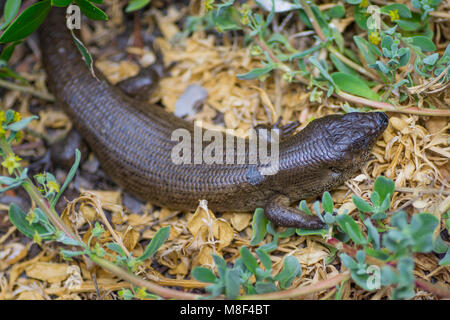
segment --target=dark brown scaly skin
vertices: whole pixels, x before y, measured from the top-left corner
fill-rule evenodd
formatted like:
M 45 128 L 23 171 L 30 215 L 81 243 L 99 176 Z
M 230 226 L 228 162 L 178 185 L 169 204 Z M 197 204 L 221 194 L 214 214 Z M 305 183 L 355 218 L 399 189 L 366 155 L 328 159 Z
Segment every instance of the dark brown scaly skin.
M 177 165 L 172 162 L 171 150 L 179 142 L 170 140 L 174 129 L 184 128 L 193 133 L 193 125 L 169 113 L 157 106 L 151 106 L 130 98 L 111 85 L 96 71 L 101 81 L 96 80 L 91 74 L 74 45 L 70 34 L 64 26 L 64 13 L 53 10 L 39 31 L 44 65 L 47 72 L 50 88 L 57 100 L 71 118 L 75 126 L 96 154 L 104 170 L 120 185 L 137 196 L 159 205 L 182 210 L 194 210 L 201 199 L 206 199 L 210 208 L 217 211 L 251 211 L 258 207 L 265 207 L 266 216 L 277 225 L 301 228 L 319 229 L 325 226 L 319 218 L 309 216 L 297 209 L 288 207 L 291 202 L 319 195 L 338 186 L 357 173 L 368 157 L 372 146 L 387 126 L 388 118 L 383 112 L 355 113 L 327 116 L 313 121 L 302 131 L 281 141 L 280 145 L 279 170 L 276 174 L 263 176 L 258 171 L 263 165 L 235 164 L 207 164 Z M 204 147 L 211 142 L 203 142 Z

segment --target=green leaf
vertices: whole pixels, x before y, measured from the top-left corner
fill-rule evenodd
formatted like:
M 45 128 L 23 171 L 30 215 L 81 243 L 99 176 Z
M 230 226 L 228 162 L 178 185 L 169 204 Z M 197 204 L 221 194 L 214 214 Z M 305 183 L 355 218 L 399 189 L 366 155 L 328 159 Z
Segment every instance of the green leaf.
M 22 130 L 26 127 L 28 126 L 28 125 L 31 121 L 40 118 L 37 116 L 32 116 L 11 124 L 7 126 L 7 130 L 8 129 L 12 131 L 18 131 Z
M 44 239 L 50 239 L 53 233 L 47 231 L 45 227 L 40 224 L 36 223 L 31 224 L 27 221 L 25 212 L 19 207 L 15 203 L 11 203 L 9 210 L 9 220 L 16 226 L 19 231 L 28 237 L 32 239 L 36 232 Z
M 13 53 L 15 48 L 20 42 L 13 42 L 13 43 L 9 45 L 4 48 L 0 55 L 0 60 L 2 60 L 6 62 L 8 62 L 11 57 Z
M 450 264 L 450 246 L 449 246 L 445 255 L 439 262 L 439 265 L 444 266 L 449 266 Z
M 386 249 L 374 249 L 367 247 L 365 247 L 364 250 L 365 251 L 367 255 L 371 256 L 383 261 L 387 261 L 390 257 L 390 256 Z
M 381 285 L 386 286 L 398 283 L 398 277 L 396 273 L 394 272 L 393 268 L 387 265 L 383 265 L 381 269 Z
M 67 245 L 79 246 L 83 244 L 79 241 L 74 239 L 68 236 L 63 232 L 59 230 L 58 229 L 55 233 L 55 237 L 56 241 L 60 242 Z
M 328 72 L 325 68 L 325 66 L 321 64 L 315 56 L 313 56 L 309 58 L 309 62 L 312 64 L 320 71 L 321 75 L 335 86 L 337 85 L 334 82 L 334 81 Z
M 71 261 L 73 257 L 82 255 L 86 252 L 82 251 L 78 251 L 66 250 L 61 249 L 60 253 L 61 253 L 64 260 L 68 260 Z
M 106 247 L 113 251 L 117 253 L 121 256 L 126 256 L 126 254 L 123 249 L 119 244 L 115 243 L 108 243 L 107 242 Z
M 367 241 L 364 237 L 359 227 L 355 221 L 354 222 L 353 218 L 346 214 L 342 214 L 337 216 L 336 220 L 337 222 L 344 232 L 348 234 L 353 241 L 357 244 L 365 244 L 368 242 Z
M 410 229 L 410 233 L 412 237 L 414 242 L 413 249 L 414 252 L 418 252 L 425 253 L 433 251 L 433 233 L 435 229 L 438 225 L 439 221 L 436 217 L 428 213 L 420 213 L 413 216 L 411 220 Z
M 348 74 L 341 72 L 334 72 L 331 76 L 339 89 L 346 92 L 367 98 L 372 100 L 379 101 L 380 98 L 378 94 L 372 91 L 368 86 L 363 79 L 358 76 Z
M 382 7 L 380 10 L 380 12 L 387 14 L 390 12 L 388 11 L 393 11 L 398 10 L 398 13 L 400 17 L 405 18 L 411 18 L 412 16 L 410 9 L 405 5 L 403 4 L 396 3 L 388 5 Z
M 238 73 L 237 78 L 243 80 L 248 80 L 257 78 L 266 74 L 273 70 L 275 67 L 274 65 L 270 64 L 269 66 L 261 68 L 256 68 L 252 70 L 247 73 L 243 74 L 239 74 Z
M 144 7 L 148 4 L 149 4 L 151 0 L 130 0 L 128 5 L 125 10 L 127 12 L 137 11 L 138 10 Z
M 374 210 L 373 206 L 368 203 L 358 196 L 357 195 L 353 195 L 352 198 L 353 202 L 358 209 L 359 210 L 362 212 L 367 213 L 374 212 Z
M 256 259 L 247 247 L 243 246 L 240 250 L 241 257 L 244 264 L 251 273 L 256 274 L 256 269 L 259 268 L 259 265 Z
M 52 6 L 59 7 L 65 7 L 69 6 L 72 2 L 72 0 L 51 0 L 51 2 Z
M 285 256 L 283 268 L 275 277 L 275 280 L 279 281 L 280 288 L 283 290 L 289 288 L 291 284 L 294 279 L 295 278 L 301 275 L 302 271 L 301 266 L 297 259 L 298 258 L 296 258 L 292 256 L 287 256 L 286 258 Z
M 20 8 L 21 4 L 21 0 L 7 0 L 4 6 L 4 10 L 3 17 L 4 21 L 2 25 L 0 26 L 0 30 L 3 30 L 14 18 L 17 14 Z
M 433 251 L 437 253 L 445 253 L 447 250 L 449 246 L 443 241 L 440 235 L 438 235 L 434 240 L 433 247 Z
M 399 19 L 395 21 L 400 28 L 406 31 L 416 31 L 420 29 L 421 28 L 421 24 L 415 21 Z
M 358 5 L 360 4 L 362 0 L 344 0 L 348 3 L 354 5 Z
M 74 0 L 76 4 L 80 7 L 81 11 L 89 18 L 95 20 L 108 20 L 108 18 L 107 14 L 97 7 L 95 6 L 90 2 L 86 0 Z
M 0 184 L 7 185 L 7 186 L 17 183 L 19 180 L 17 178 L 13 178 L 6 176 L 0 176 Z
M 101 235 L 105 233 L 105 229 L 103 227 L 99 222 L 95 222 L 95 226 L 92 230 L 92 236 L 96 237 L 100 237 Z
M 203 282 L 210 283 L 214 283 L 217 279 L 217 278 L 213 272 L 210 269 L 203 267 L 198 266 L 194 268 L 192 272 L 192 276 L 197 280 Z
M 255 211 L 252 222 L 252 231 L 253 231 L 250 243 L 251 246 L 255 246 L 261 242 L 263 240 L 267 233 L 267 228 L 266 228 L 268 221 L 266 217 L 262 208 L 257 208 Z
M 391 49 L 394 42 L 392 37 L 388 35 L 387 35 L 383 37 L 381 41 L 381 47 L 387 49 Z
M 367 227 L 368 235 L 368 239 L 373 245 L 376 250 L 380 249 L 380 236 L 378 231 L 374 226 L 369 218 L 366 218 L 364 221 L 365 226 Z
M 0 43 L 4 43 L 22 40 L 22 39 L 26 37 L 35 31 L 45 19 L 51 7 L 50 0 L 46 0 L 35 3 L 23 11 L 12 24 L 10 24 L 0 37 Z
M 215 24 L 217 29 L 222 32 L 241 29 L 240 20 L 241 15 L 237 9 L 231 6 L 229 6 L 219 11 L 213 15 L 213 20 Z
M 332 53 L 329 55 L 330 59 L 338 71 L 341 72 L 355 76 L 358 76 L 358 73 L 353 69 L 349 67 L 340 60 Z
M 417 46 L 421 48 L 423 52 L 434 51 L 436 50 L 436 46 L 434 44 L 428 37 L 422 36 L 415 36 L 409 39 L 412 39 L 412 44 Z
M 77 148 L 75 151 L 75 160 L 67 176 L 63 185 L 58 193 L 55 197 L 51 202 L 51 207 L 54 208 L 61 195 L 62 195 L 69 184 L 72 180 L 78 168 L 81 158 L 81 153 Z
M 240 285 L 241 281 L 239 270 L 233 269 L 228 269 L 226 270 L 225 283 L 225 294 L 228 300 L 229 299 L 235 299 L 238 297 L 240 289 Z
M 156 252 L 164 243 L 168 238 L 170 234 L 170 226 L 168 226 L 159 229 L 149 244 L 144 251 L 144 252 L 141 256 L 137 258 L 137 260 L 142 261 L 143 261 L 153 256 Z
M 360 6 L 355 6 L 354 9 L 353 14 L 354 12 L 354 17 L 355 21 L 360 28 L 364 30 L 368 30 L 368 18 L 371 16 L 367 14 L 365 9 L 358 7 Z
M 395 189 L 395 185 L 393 181 L 383 176 L 378 176 L 374 184 L 374 190 L 379 194 L 381 202 L 385 200 L 386 197 L 394 195 L 393 194 Z
M 392 294 L 392 299 L 409 299 L 415 296 L 414 288 L 414 274 L 413 276 L 414 262 L 411 257 L 407 257 L 399 260 L 398 265 L 398 284 L 394 290 Z
M 314 215 L 313 214 L 308 207 L 306 202 L 305 200 L 301 200 L 299 204 L 299 209 L 304 212 L 310 215 Z
M 353 39 L 358 48 L 359 49 L 367 64 L 374 64 L 376 61 L 376 54 L 380 55 L 379 49 L 375 47 L 365 39 L 359 36 L 354 36 Z
M 296 234 L 300 236 L 307 236 L 314 235 L 325 236 L 328 232 L 329 228 L 327 227 L 323 229 L 314 230 L 306 229 L 296 229 Z
M 439 57 L 439 54 L 437 53 L 433 53 L 435 54 L 432 54 L 428 56 L 422 60 L 424 64 L 430 65 L 430 66 L 435 64 Z
M 258 281 L 255 284 L 256 293 L 261 294 L 273 292 L 275 292 L 277 291 L 277 287 L 276 286 L 273 282 L 269 282 L 265 281 L 266 282 Z
M 217 268 L 218 274 L 220 278 L 224 278 L 227 269 L 227 265 L 225 260 L 220 256 L 216 254 L 212 254 L 212 256 Z
M 322 200 L 322 205 L 325 212 L 332 214 L 333 212 L 333 200 L 329 192 L 327 191 L 323 193 Z
M 71 29 L 71 34 L 75 44 L 82 55 L 83 59 L 87 65 L 91 73 L 94 78 L 97 78 L 95 74 L 94 69 L 93 60 L 91 55 L 85 45 L 76 37 L 75 33 Z
M 350 256 L 345 253 L 341 253 L 340 255 L 339 253 L 339 258 L 346 268 L 351 269 L 349 270 L 355 269 L 359 266 L 357 264 L 354 260 L 354 259 L 350 257 Z
M 333 18 L 341 18 L 345 16 L 345 8 L 341 5 L 337 5 L 326 11 L 326 13 L 327 15 Z
M 261 262 L 266 270 L 271 270 L 272 264 L 272 262 L 270 256 L 264 251 L 259 248 L 255 250 Z

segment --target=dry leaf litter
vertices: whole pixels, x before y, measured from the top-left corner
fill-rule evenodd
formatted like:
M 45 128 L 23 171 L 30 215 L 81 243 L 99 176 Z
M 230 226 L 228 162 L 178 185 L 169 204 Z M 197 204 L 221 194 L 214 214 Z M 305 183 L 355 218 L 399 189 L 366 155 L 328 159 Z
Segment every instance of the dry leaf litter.
M 271 123 L 280 115 L 285 123 L 298 119 L 303 127 L 312 119 L 337 112 L 343 105 L 342 101 L 331 98 L 318 103 L 309 101 L 311 91 L 302 86 L 285 82 L 277 72 L 263 82 L 238 80 L 236 75 L 261 66 L 260 59 L 251 56 L 250 51 L 227 34 L 219 41 L 216 36 L 198 31 L 176 43 L 171 40 L 180 32 L 177 22 L 187 12 L 170 7 L 164 15 L 154 8 L 141 14 L 142 25 L 148 25 L 149 33 L 157 26 L 163 35 L 156 39 L 155 46 L 162 52 L 166 66 L 176 63 L 170 70 L 170 76 L 164 77 L 149 102 L 160 102 L 168 111 L 173 112 L 178 98 L 190 84 L 198 84 L 208 91 L 208 99 L 192 119 L 206 127 L 219 130 L 233 129 L 237 135 L 245 136 L 249 128 L 260 123 Z M 190 278 L 191 269 L 199 265 L 214 268 L 211 253 L 222 255 L 229 263 L 238 257 L 240 246 L 250 246 L 252 213 L 215 213 L 208 209 L 206 202 L 201 202 L 194 213 L 179 212 L 146 204 L 141 213 L 131 212 L 123 205 L 122 190 L 84 190 L 80 196 L 67 204 L 62 214 L 64 221 L 80 234 L 84 240 L 88 239 L 95 221 L 100 221 L 108 225 L 100 244 L 118 240 L 135 256 L 139 256 L 160 227 L 171 225 L 170 237 L 156 254 L 155 259 L 146 261 L 138 270 L 137 275 L 163 285 L 180 287 L 185 289 L 204 288 L 204 284 Z M 359 222 L 358 215 L 351 198 L 354 193 L 368 200 L 376 177 L 383 174 L 394 180 L 397 190 L 393 197 L 391 210 L 407 205 L 407 212 L 430 212 L 438 218 L 450 208 L 449 180 L 449 119 L 391 113 L 388 129 L 374 147 L 372 159 L 359 175 L 331 193 L 336 206 L 341 213 L 346 209 Z M 46 243 L 40 248 L 22 235 L 8 222 L 7 205 L 0 204 L 0 287 L 0 299 L 97 299 L 96 282 L 102 299 L 116 299 L 118 290 L 131 286 L 105 270 L 88 266 L 85 260 L 64 261 L 59 254 L 60 246 L 53 243 Z M 140 69 L 156 61 L 151 48 L 127 46 L 127 59 L 118 62 L 108 58 L 108 44 L 116 35 L 124 32 L 123 19 L 123 7 L 127 1 L 109 0 L 107 10 L 110 20 L 105 23 L 95 23 L 93 28 L 84 29 L 83 35 L 94 54 L 103 53 L 96 61 L 96 65 L 113 84 L 136 74 Z M 324 260 L 330 253 L 322 238 L 293 236 L 279 241 L 278 249 L 271 253 L 275 274 L 282 268 L 283 258 L 287 255 L 295 256 L 302 265 L 302 275 L 293 282 L 293 287 L 310 285 L 335 276 L 342 271 L 338 258 L 326 266 Z M 44 108 L 39 113 L 39 120 L 31 123 L 30 128 L 34 135 L 27 135 L 26 142 L 34 147 L 20 149 L 20 156 L 44 156 L 46 149 L 39 136 L 48 136 L 48 130 L 68 131 L 71 127 L 70 121 L 60 109 Z M 433 254 L 420 254 L 415 257 L 415 276 L 447 287 L 450 282 L 450 269 L 438 265 L 439 258 Z M 39 62 L 33 60 L 32 55 L 24 55 L 20 45 L 16 54 L 23 60 L 17 69 L 42 92 L 47 92 L 44 73 Z M 25 117 L 31 115 L 30 109 L 35 100 L 28 95 L 8 90 L 1 99 L 1 107 L 5 109 L 14 108 Z M 386 299 L 391 291 L 385 288 L 369 293 L 346 281 L 342 291 L 342 299 Z M 450 23 L 435 24 L 442 51 L 446 45 L 443 34 L 449 34 Z M 333 297 L 334 288 L 305 296 L 313 299 Z M 432 294 L 416 289 L 416 299 L 435 299 Z M 448 90 L 438 97 L 444 104 L 449 105 L 450 94 Z M 346 29 L 352 21 L 346 21 L 340 28 Z M 224 123 L 215 123 L 218 116 Z M 264 242 L 272 240 L 269 234 Z

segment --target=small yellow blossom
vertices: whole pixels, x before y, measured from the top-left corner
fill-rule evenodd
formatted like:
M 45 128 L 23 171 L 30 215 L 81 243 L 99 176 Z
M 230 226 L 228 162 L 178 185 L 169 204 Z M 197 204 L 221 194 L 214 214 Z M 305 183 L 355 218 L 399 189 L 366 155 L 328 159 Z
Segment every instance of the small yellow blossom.
M 391 18 L 391 20 L 392 22 L 396 20 L 399 20 L 400 18 L 398 11 L 398 9 L 394 9 L 396 10 L 389 10 L 389 12 L 388 13 Z
M 16 133 L 16 137 L 15 138 L 17 142 L 20 142 L 23 137 L 23 133 L 24 132 L 20 131 Z M 2 131 L 0 128 L 0 138 L 2 135 Z M 4 131 L 3 129 L 3 133 L 4 135 Z
M 13 120 L 13 122 L 17 122 L 21 120 L 21 114 L 18 112 L 14 111 Z
M 42 238 L 40 234 L 36 231 L 35 232 L 33 236 L 33 241 L 37 243 L 40 247 L 42 244 Z
M 29 223 L 30 226 L 35 220 L 36 216 L 36 215 L 34 211 L 32 210 L 31 209 L 27 215 L 26 214 L 26 219 Z
M 58 193 L 60 189 L 58 183 L 57 183 L 54 181 L 50 181 L 46 183 L 48 190 L 49 193 L 55 192 Z
M 248 5 L 244 3 L 241 8 L 241 13 L 242 15 L 240 20 L 243 25 L 248 25 L 250 21 L 249 16 L 251 14 L 251 10 L 249 6 Z
M 381 39 L 381 38 L 378 32 L 376 31 L 369 33 L 369 41 L 373 44 L 378 45 L 380 43 Z
M 206 12 L 208 12 L 212 10 L 213 10 L 213 6 L 214 0 L 206 0 L 204 4 L 204 8 Z
M 143 300 L 147 298 L 147 293 L 145 289 L 143 288 L 138 288 L 136 291 L 136 292 L 135 296 L 140 299 L 144 299 Z
M 367 0 L 362 0 L 359 5 L 360 8 L 367 8 L 369 4 L 369 1 Z
M 252 46 L 252 47 L 250 51 L 250 54 L 253 56 L 257 56 L 261 54 L 262 54 L 262 50 L 260 46 L 256 45 Z
M 20 164 L 19 161 L 22 160 L 21 158 L 12 154 L 9 154 L 6 159 L 1 163 L 3 167 L 7 168 L 10 175 L 13 173 L 14 169 L 19 168 L 20 168 Z

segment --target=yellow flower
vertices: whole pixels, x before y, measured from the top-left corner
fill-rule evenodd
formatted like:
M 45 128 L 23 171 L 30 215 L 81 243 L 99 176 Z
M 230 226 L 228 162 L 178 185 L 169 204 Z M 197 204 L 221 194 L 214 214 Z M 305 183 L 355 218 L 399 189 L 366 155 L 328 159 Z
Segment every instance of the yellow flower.
M 360 8 L 367 8 L 369 4 L 369 1 L 367 0 L 362 0 L 359 5 Z
M 206 0 L 204 4 L 204 8 L 206 12 L 208 12 L 212 10 L 213 10 L 213 6 L 214 0 Z
M 136 291 L 135 297 L 136 296 L 138 298 L 143 300 L 147 298 L 147 294 L 145 289 L 143 288 L 138 288 Z
M 30 226 L 33 222 L 34 220 L 35 222 L 36 215 L 34 211 L 32 210 L 31 209 L 27 215 L 26 216 L 26 220 L 29 222 Z
M 21 120 L 21 114 L 15 111 L 14 110 L 13 121 L 13 122 L 17 122 Z
M 15 138 L 17 142 L 20 142 L 23 137 L 23 133 L 24 132 L 20 131 L 16 133 L 16 138 Z M 2 132 L 1 128 L 0 131 L 0 137 L 2 133 Z M 3 133 L 4 135 L 4 131 L 3 129 Z
M 35 232 L 33 236 L 33 241 L 37 243 L 40 247 L 42 244 L 42 238 L 40 234 L 36 231 Z
M 251 13 L 252 12 L 249 6 L 245 3 L 244 3 L 241 8 L 241 11 L 240 11 L 242 15 L 240 20 L 243 25 L 248 25 L 250 21 L 249 16 Z
M 380 43 L 381 39 L 379 33 L 376 31 L 369 33 L 369 41 L 373 44 L 378 45 Z
M 400 18 L 398 11 L 398 9 L 394 9 L 396 10 L 389 10 L 389 12 L 388 13 L 391 18 L 391 20 L 392 22 L 396 20 L 399 20 Z
M 12 154 L 9 154 L 6 159 L 1 163 L 3 167 L 7 168 L 10 175 L 13 173 L 14 169 L 19 168 L 20 168 L 20 164 L 18 161 L 22 160 L 21 158 Z
M 4 123 L 6 120 L 6 116 L 4 111 L 0 111 L 0 123 Z
M 60 189 L 59 188 L 59 184 L 54 181 L 50 181 L 46 183 L 48 190 L 49 193 L 55 192 L 56 193 L 58 193 Z

